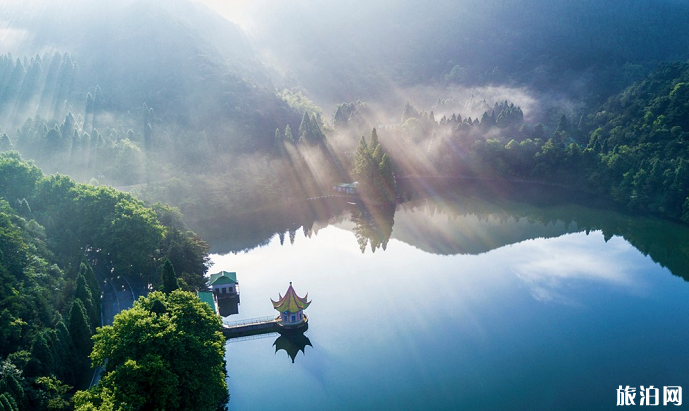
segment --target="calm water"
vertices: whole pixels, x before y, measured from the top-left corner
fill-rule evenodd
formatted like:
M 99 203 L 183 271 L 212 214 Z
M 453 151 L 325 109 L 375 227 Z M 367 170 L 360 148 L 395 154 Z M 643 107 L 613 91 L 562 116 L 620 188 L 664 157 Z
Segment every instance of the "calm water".
M 292 225 L 290 230 L 268 237 L 251 251 L 212 256 L 215 265 L 211 271 L 237 271 L 241 290 L 240 314 L 227 317 L 227 321 L 272 315 L 270 299 L 285 291 L 291 280 L 298 294 L 310 294 L 310 326 L 304 337 L 288 341 L 277 337 L 227 343 L 228 380 L 231 410 L 295 408 L 306 410 L 573 410 L 638 408 L 639 394 L 635 397 L 636 406 L 616 407 L 618 385 L 661 387 L 660 409 L 663 386 L 684 386 L 684 407 L 689 401 L 689 287 L 683 278 L 689 246 L 687 228 L 675 224 L 576 205 L 508 197 L 485 199 L 472 194 L 412 201 L 398 208 L 393 215 L 369 217 L 345 212 L 309 222 L 306 229 Z

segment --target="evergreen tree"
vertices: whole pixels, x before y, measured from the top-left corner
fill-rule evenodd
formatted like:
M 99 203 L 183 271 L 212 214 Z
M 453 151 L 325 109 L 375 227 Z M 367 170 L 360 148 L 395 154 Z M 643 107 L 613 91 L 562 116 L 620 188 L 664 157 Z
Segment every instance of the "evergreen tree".
M 71 365 L 74 347 L 67 326 L 61 318 L 55 326 L 55 331 L 56 341 L 53 345 L 53 357 L 55 361 L 55 373 L 60 379 L 74 385 L 72 368 Z
M 375 152 L 367 143 L 365 137 L 362 136 L 356 151 L 354 161 L 354 168 L 351 175 L 360 183 L 357 189 L 364 200 L 369 200 L 379 204 L 390 204 L 394 203 L 395 199 L 396 186 L 390 158 L 384 151 L 379 143 L 376 144 Z M 372 141 L 377 142 L 378 139 L 374 129 L 372 133 Z
M 396 199 L 396 183 L 391 161 L 389 155 L 386 153 L 383 155 L 379 165 L 379 171 L 382 187 L 381 187 L 385 196 L 385 200 L 389 203 L 394 203 Z
M 31 209 L 28 202 L 25 197 L 20 200 L 18 200 L 18 212 L 21 216 L 25 217 L 29 217 L 31 214 Z
M 311 124 L 311 120 L 309 115 L 307 111 L 304 112 L 299 128 L 299 143 L 308 143 L 310 139 L 311 128 L 312 128 Z
M 410 118 L 418 118 L 420 115 L 418 111 L 407 101 L 404 106 L 402 114 L 402 122 L 403 122 Z
M 569 127 L 567 119 L 565 114 L 562 114 L 560 118 L 559 117 L 558 125 L 556 129 L 556 132 L 567 132 L 569 131 Z
M 0 136 L 0 151 L 8 151 L 13 149 L 13 146 L 9 137 L 6 133 L 2 133 Z
M 82 273 L 78 273 L 76 280 L 76 284 L 75 297 L 81 300 L 86 310 L 93 330 L 99 325 L 99 317 L 95 302 L 89 286 L 88 285 Z
M 5 393 L 1 394 L 0 395 L 0 406 L 0 410 L 11 411 L 19 411 L 19 409 L 15 400 L 13 397 Z
M 379 145 L 379 140 L 376 128 L 373 128 L 371 134 L 371 140 L 370 147 L 371 151 L 375 151 L 376 149 Z
M 5 368 L 3 363 L 3 368 L 4 368 L 2 377 L 0 380 L 0 392 L 13 398 L 18 403 L 22 403 L 25 397 L 25 392 L 21 384 L 18 379 L 18 374 L 19 372 L 16 368 L 12 367 Z
M 163 264 L 162 271 L 162 291 L 166 294 L 170 294 L 171 292 L 180 288 L 178 279 L 173 266 L 171 262 L 167 258 Z
M 290 127 L 288 123 L 285 128 L 285 141 L 289 142 L 290 143 L 294 143 L 295 141 Z
M 86 357 L 90 352 L 92 344 L 91 338 L 92 334 L 92 329 L 90 325 L 87 313 L 83 303 L 79 298 L 75 298 L 70 309 L 69 332 L 76 350 L 76 354 L 81 358 L 85 358 L 83 362 L 78 362 L 77 365 L 83 367 Z
M 26 370 L 28 376 L 35 376 L 46 375 L 53 372 L 54 362 L 52 351 L 49 346 L 43 333 L 38 333 L 34 340 L 31 349 L 31 359 Z
M 100 307 L 98 303 L 100 299 L 100 288 L 94 272 L 92 268 L 89 264 L 82 262 L 79 269 L 79 273 L 84 277 L 94 299 L 94 302 L 97 307 Z

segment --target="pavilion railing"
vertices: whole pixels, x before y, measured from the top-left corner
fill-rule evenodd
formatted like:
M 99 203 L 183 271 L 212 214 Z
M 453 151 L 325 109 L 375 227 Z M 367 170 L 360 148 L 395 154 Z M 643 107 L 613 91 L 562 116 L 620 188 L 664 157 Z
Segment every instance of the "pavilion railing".
M 274 316 L 268 316 L 266 317 L 261 317 L 249 319 L 242 320 L 231 322 L 223 323 L 224 328 L 231 328 L 250 325 L 257 324 L 265 323 L 275 321 L 278 319 Z

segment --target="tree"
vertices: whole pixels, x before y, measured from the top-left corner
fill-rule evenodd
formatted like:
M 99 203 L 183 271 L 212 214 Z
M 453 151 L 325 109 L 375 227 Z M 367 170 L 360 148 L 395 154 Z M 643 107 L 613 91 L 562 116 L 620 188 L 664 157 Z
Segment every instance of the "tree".
M 280 153 L 283 149 L 283 144 L 284 144 L 283 140 L 283 136 L 279 128 L 276 128 L 274 138 L 274 145 L 273 149 L 274 153 Z
M 20 371 L 14 367 L 3 364 L 3 374 L 0 380 L 0 392 L 13 398 L 18 403 L 22 403 L 25 396 L 25 392 L 21 384 L 18 379 Z
M 376 129 L 374 128 L 373 127 L 371 134 L 371 138 L 370 149 L 373 155 L 374 159 L 379 163 L 382 159 L 383 154 L 382 150 L 382 146 L 380 145 L 379 140 Z
M 315 116 L 313 117 L 306 111 L 305 111 L 302 118 L 299 129 L 299 143 L 314 144 L 318 143 L 326 139 L 320 127 L 317 119 Z
M 76 351 L 75 356 L 75 367 L 77 376 L 84 372 L 88 369 L 88 363 L 85 358 L 90 352 L 92 345 L 91 337 L 92 331 L 86 311 L 83 303 L 79 298 L 75 298 L 70 309 L 69 333 L 71 337 Z
M 372 135 L 372 142 L 376 142 L 375 149 L 367 144 L 365 137 L 362 135 L 354 157 L 354 168 L 352 172 L 353 178 L 357 180 L 359 184 L 357 188 L 358 193 L 364 200 L 379 204 L 394 204 L 396 195 L 396 186 L 391 162 L 388 154 L 384 152 L 381 145 L 378 142 L 377 134 L 373 128 Z
M 295 141 L 290 127 L 288 123 L 285 128 L 285 141 L 289 142 L 290 143 L 294 143 Z
M 180 288 L 178 279 L 173 266 L 171 262 L 167 258 L 162 267 L 162 291 L 166 294 L 170 294 L 171 292 Z
M 13 397 L 5 393 L 1 394 L 0 395 L 0 406 L 2 410 L 7 411 L 19 411 L 19 409 L 15 400 Z
M 12 150 L 13 146 L 9 138 L 6 133 L 2 133 L 0 136 L 0 151 L 7 151 Z
M 53 370 L 54 362 L 54 358 L 43 333 L 39 333 L 35 338 L 31 348 L 31 359 L 27 367 L 27 375 L 32 377 L 49 374 Z
M 193 293 L 176 290 L 167 295 L 161 292 L 154 292 L 138 300 L 131 309 L 122 312 L 116 316 L 113 325 L 100 328 L 94 338 L 95 344 L 91 357 L 94 364 L 102 364 L 108 359 L 104 376 L 100 383 L 88 391 L 82 391 L 75 396 L 76 410 L 104 409 L 108 406 L 127 409 L 204 410 L 215 410 L 226 402 L 228 394 L 225 381 L 224 352 L 225 340 L 221 332 L 221 319 Z
M 396 183 L 391 161 L 389 155 L 386 153 L 384 153 L 380 162 L 378 171 L 380 176 L 381 189 L 384 195 L 386 201 L 391 204 L 395 202 L 396 198 Z
M 71 409 L 71 403 L 66 398 L 72 387 L 62 382 L 53 376 L 44 376 L 36 379 L 36 384 L 43 387 L 46 394 L 47 392 L 47 403 L 46 405 L 49 410 L 67 410 Z
M 75 297 L 81 300 L 85 308 L 92 327 L 94 329 L 99 325 L 99 317 L 98 302 L 94 298 L 91 290 L 82 273 L 81 272 L 77 274 L 76 283 Z

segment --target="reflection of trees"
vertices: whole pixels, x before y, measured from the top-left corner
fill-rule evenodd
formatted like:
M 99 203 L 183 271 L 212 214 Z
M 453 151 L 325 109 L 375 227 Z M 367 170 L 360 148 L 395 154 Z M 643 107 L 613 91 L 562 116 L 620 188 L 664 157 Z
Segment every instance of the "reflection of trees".
M 417 230 L 414 237 L 409 237 L 406 241 L 435 246 L 434 251 L 425 250 L 442 254 L 477 253 L 482 252 L 529 238 L 552 235 L 556 236 L 575 231 L 601 231 L 606 241 L 615 236 L 621 236 L 641 252 L 676 275 L 689 282 L 689 227 L 684 224 L 654 217 L 630 214 L 594 197 L 556 187 L 510 182 L 477 182 L 455 184 L 455 187 L 443 187 L 442 195 L 437 194 L 442 190 L 434 190 L 432 198 L 403 204 L 404 217 L 398 216 L 398 226 L 413 225 Z M 485 221 L 481 238 L 486 249 L 476 250 L 462 249 L 454 237 L 445 242 L 441 237 L 448 232 L 455 232 L 462 229 L 460 220 L 453 228 L 456 220 L 472 215 L 480 221 Z M 420 217 L 439 214 L 449 217 L 444 227 L 428 227 L 428 220 Z M 519 226 L 520 234 L 499 227 L 521 221 L 529 221 L 529 226 Z M 472 239 L 471 246 L 477 246 L 476 241 Z M 416 190 L 417 198 L 423 196 Z M 558 223 L 561 229 L 553 229 Z M 446 247 L 437 247 L 438 243 Z M 549 226 L 551 230 L 544 231 Z
M 203 238 L 213 245 L 212 252 L 222 253 L 247 251 L 260 246 L 267 244 L 277 232 L 282 245 L 287 241 L 294 243 L 297 231 L 302 228 L 307 237 L 317 230 L 317 227 L 325 225 L 341 214 L 347 204 L 341 200 L 324 198 L 315 200 L 292 203 L 266 209 L 221 217 L 207 220 L 203 226 L 194 227 L 195 231 Z
M 300 350 L 305 355 L 305 347 L 309 346 L 313 347 L 308 337 L 304 336 L 304 331 L 294 331 L 292 332 L 284 332 L 276 339 L 273 345 L 276 353 L 280 350 L 284 350 L 288 355 L 294 364 L 297 355 Z
M 386 249 L 392 232 L 394 221 L 395 207 L 381 207 L 379 208 L 372 208 L 368 209 L 362 208 L 352 213 L 351 220 L 355 225 L 353 230 L 362 253 L 364 253 L 367 245 L 370 243 L 371 252 L 375 252 L 379 248 Z

